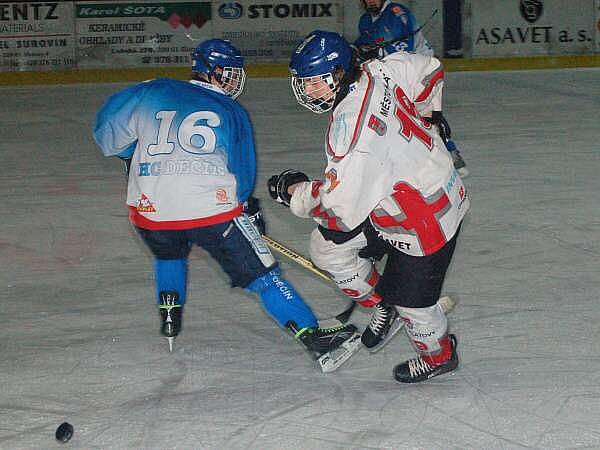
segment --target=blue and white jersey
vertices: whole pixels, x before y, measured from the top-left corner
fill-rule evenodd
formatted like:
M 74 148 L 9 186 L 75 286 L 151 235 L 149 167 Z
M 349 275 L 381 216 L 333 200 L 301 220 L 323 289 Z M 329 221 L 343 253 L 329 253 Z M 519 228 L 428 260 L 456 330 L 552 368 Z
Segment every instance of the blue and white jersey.
M 384 56 L 400 51 L 414 52 L 422 54 L 426 56 L 433 56 L 433 50 L 421 31 L 416 31 L 419 27 L 413 13 L 404 5 L 386 0 L 383 5 L 379 14 L 374 16 L 369 13 L 363 14 L 359 21 L 359 37 L 353 44 L 358 47 L 367 44 L 375 44 L 385 42 L 390 42 L 383 47 Z
M 127 197 L 132 223 L 145 229 L 186 229 L 227 221 L 241 214 L 241 205 L 250 195 L 255 184 L 256 166 L 253 131 L 248 115 L 241 105 L 227 96 L 219 89 L 208 83 L 167 79 L 157 79 L 132 86 L 110 97 L 97 115 L 94 137 L 105 156 L 117 156 L 131 159 Z

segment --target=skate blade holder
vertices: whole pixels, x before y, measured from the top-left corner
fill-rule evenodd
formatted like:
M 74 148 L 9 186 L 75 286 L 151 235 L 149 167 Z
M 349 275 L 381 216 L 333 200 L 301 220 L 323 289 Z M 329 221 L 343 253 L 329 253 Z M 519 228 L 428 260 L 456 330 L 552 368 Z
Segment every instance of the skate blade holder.
M 323 373 L 329 373 L 334 371 L 347 361 L 349 358 L 359 351 L 362 345 L 360 333 L 355 332 L 352 336 L 342 343 L 339 347 L 324 354 L 317 358 L 316 362 Z

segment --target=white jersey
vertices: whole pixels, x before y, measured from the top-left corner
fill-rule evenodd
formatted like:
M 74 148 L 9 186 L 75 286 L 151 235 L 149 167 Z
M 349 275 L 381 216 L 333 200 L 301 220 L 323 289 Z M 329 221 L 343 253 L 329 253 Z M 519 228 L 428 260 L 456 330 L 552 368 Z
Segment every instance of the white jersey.
M 363 65 L 363 73 L 359 80 L 350 87 L 350 92 L 334 109 L 327 134 L 326 151 L 328 161 L 324 182 L 303 183 L 294 193 L 290 206 L 293 213 L 302 217 L 312 217 L 325 228 L 341 231 L 353 230 L 369 218 L 381 237 L 404 253 L 415 256 L 429 255 L 440 249 L 456 232 L 469 206 L 467 192 L 440 137 L 432 126 L 422 118 L 422 111 L 441 110 L 441 95 L 443 84 L 443 69 L 440 61 L 433 57 L 399 52 L 380 60 L 371 60 Z

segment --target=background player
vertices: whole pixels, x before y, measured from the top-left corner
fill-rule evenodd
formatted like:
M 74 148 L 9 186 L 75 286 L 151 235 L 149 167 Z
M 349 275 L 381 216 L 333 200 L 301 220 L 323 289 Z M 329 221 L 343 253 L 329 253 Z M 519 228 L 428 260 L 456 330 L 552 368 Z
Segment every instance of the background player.
M 354 43 L 363 59 L 369 59 L 401 51 L 414 52 L 433 57 L 433 49 L 420 29 L 414 14 L 405 6 L 399 3 L 386 0 L 361 0 L 366 12 L 359 18 L 359 36 Z
M 241 53 L 226 40 L 212 39 L 200 44 L 193 53 L 192 81 L 159 79 L 134 85 L 110 97 L 98 113 L 94 136 L 105 156 L 117 156 L 130 162 L 131 171 L 128 180 L 127 201 L 131 221 L 154 255 L 154 268 L 162 334 L 168 338 L 171 349 L 174 338 L 180 333 L 186 296 L 188 256 L 193 244 L 203 248 L 215 259 L 231 280 L 232 286 L 238 286 L 258 295 L 266 312 L 282 327 L 288 328 L 317 358 L 342 345 L 344 350 L 336 359 L 328 358 L 323 370 L 334 369 L 353 353 L 347 348 L 356 336 L 353 324 L 330 329 L 319 329 L 316 317 L 290 283 L 283 278 L 279 268 L 265 244 L 256 225 L 264 231 L 258 201 L 251 197 L 256 175 L 255 152 L 252 126 L 245 110 L 234 99 L 244 90 L 245 74 Z

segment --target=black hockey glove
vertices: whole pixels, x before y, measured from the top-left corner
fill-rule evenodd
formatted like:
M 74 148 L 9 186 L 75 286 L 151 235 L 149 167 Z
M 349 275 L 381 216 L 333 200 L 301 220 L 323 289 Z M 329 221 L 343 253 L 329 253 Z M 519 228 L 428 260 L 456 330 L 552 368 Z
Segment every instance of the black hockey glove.
M 356 56 L 360 62 L 363 62 L 380 57 L 380 46 L 376 44 L 364 44 L 356 48 L 357 52 Z
M 369 220 L 364 222 L 363 230 L 364 234 L 367 239 L 367 245 L 359 250 L 358 255 L 359 257 L 376 261 L 380 260 L 389 252 L 389 246 L 383 239 L 378 236 L 378 232 L 373 227 Z
M 429 122 L 434 125 L 438 126 L 438 131 L 440 136 L 446 144 L 451 137 L 451 129 L 447 121 L 443 115 L 441 111 L 432 111 L 432 118 L 424 118 Z
M 268 189 L 271 197 L 278 202 L 288 206 L 290 206 L 291 196 L 288 192 L 289 187 L 297 183 L 310 181 L 307 175 L 300 171 L 289 169 L 278 175 L 273 175 L 268 181 Z
M 370 242 L 369 241 L 368 245 L 360 249 L 358 255 L 359 257 L 367 259 L 371 259 L 375 261 L 380 261 L 387 252 L 387 248 L 385 244 L 379 240 L 376 241 Z
M 257 198 L 250 196 L 247 201 L 244 205 L 244 212 L 248 217 L 248 218 L 255 226 L 259 231 L 262 236 L 266 233 L 266 224 L 263 218 L 259 200 Z

